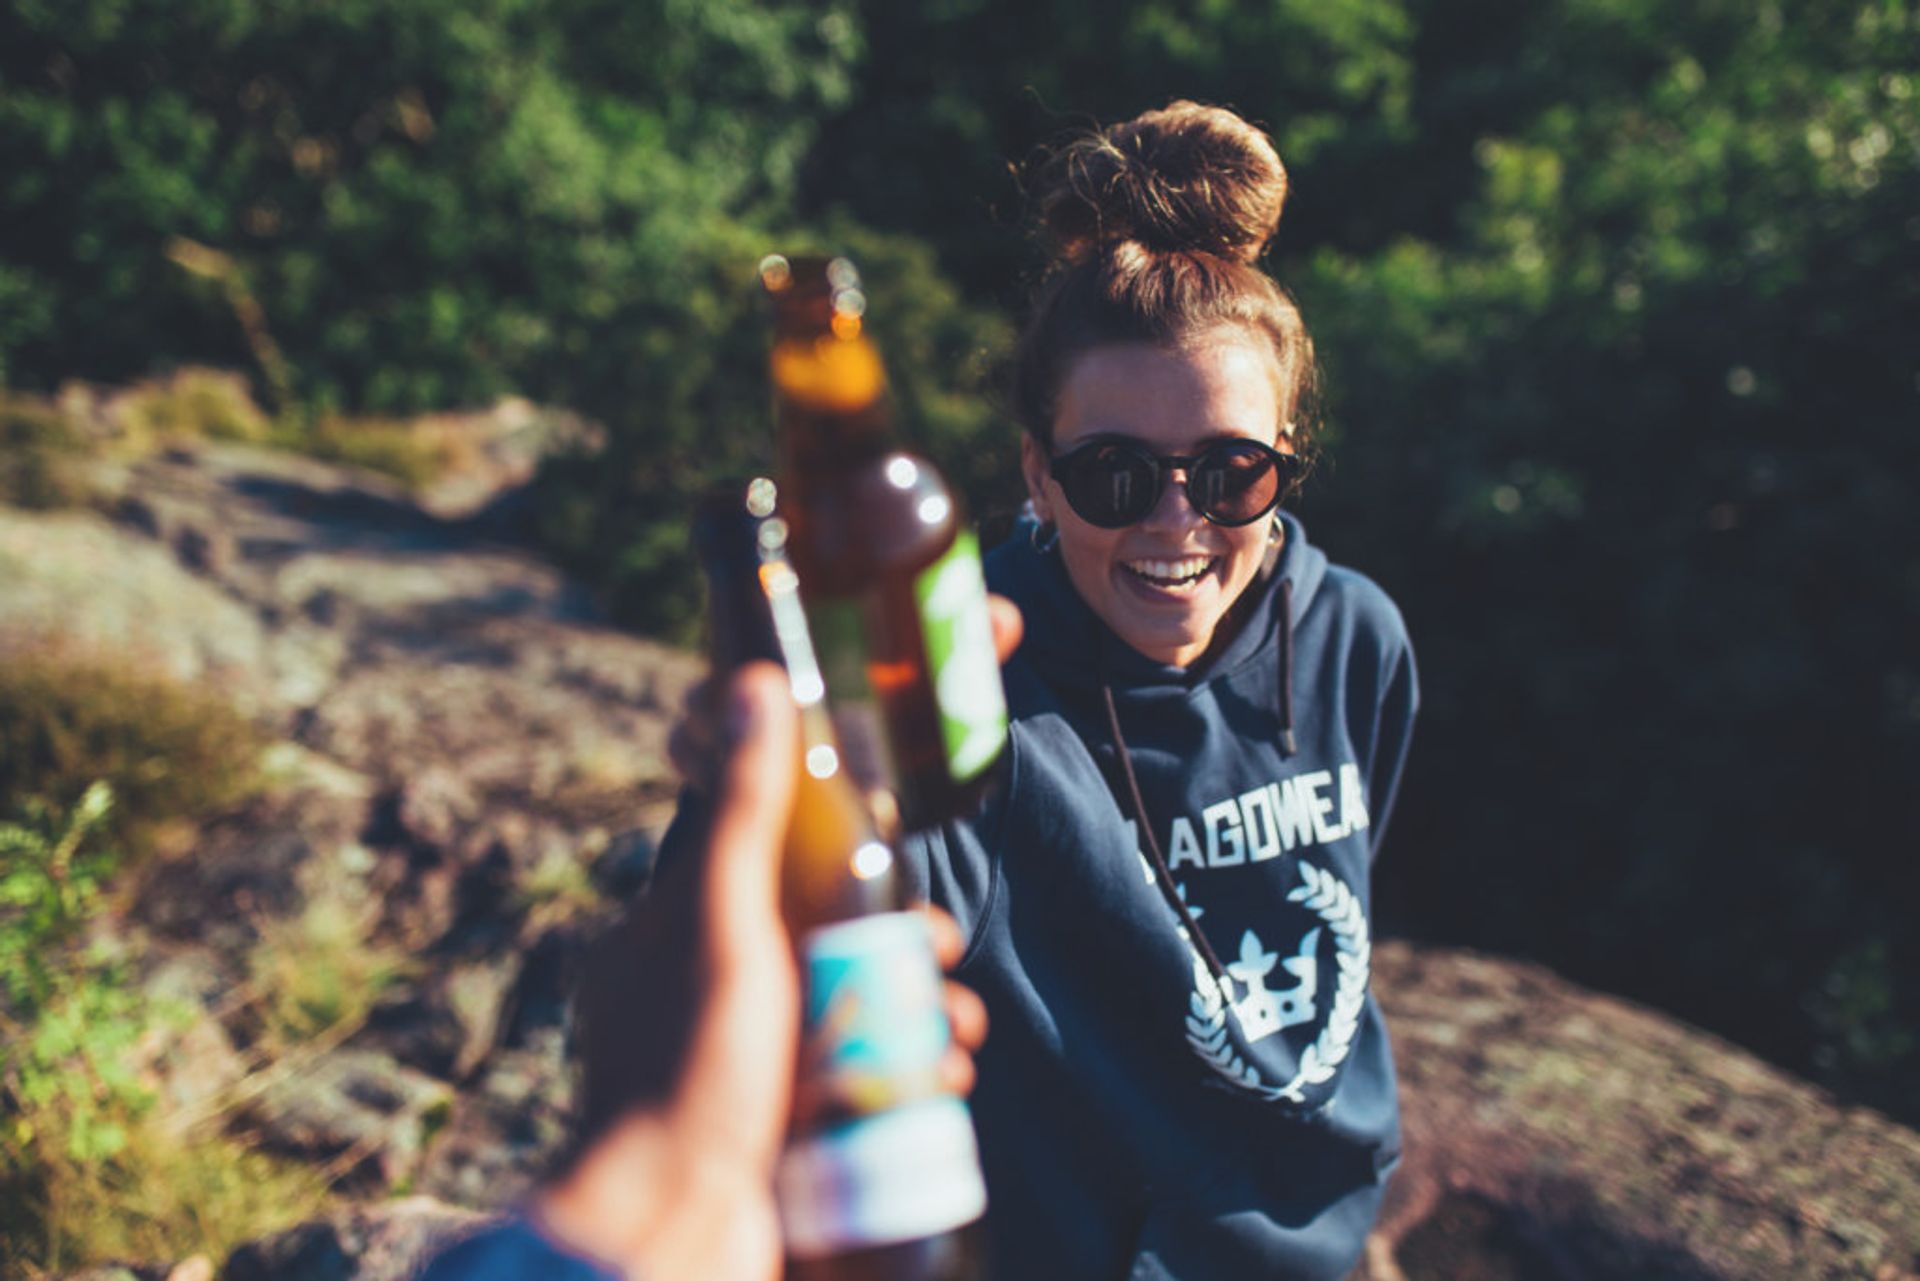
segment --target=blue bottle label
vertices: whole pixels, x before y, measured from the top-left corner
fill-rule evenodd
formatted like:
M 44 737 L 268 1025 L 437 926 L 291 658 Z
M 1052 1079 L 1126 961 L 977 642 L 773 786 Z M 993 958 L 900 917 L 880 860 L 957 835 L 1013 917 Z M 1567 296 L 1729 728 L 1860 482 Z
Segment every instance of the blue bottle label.
M 941 1091 L 937 1070 L 949 1043 L 939 974 L 926 921 L 917 912 L 899 912 L 865 917 L 819 929 L 802 943 L 804 998 L 801 1061 L 794 1102 L 799 1131 L 784 1154 L 775 1178 L 788 1252 L 796 1257 L 814 1257 L 942 1233 L 978 1218 L 986 1203 L 972 1124 L 964 1102 Z

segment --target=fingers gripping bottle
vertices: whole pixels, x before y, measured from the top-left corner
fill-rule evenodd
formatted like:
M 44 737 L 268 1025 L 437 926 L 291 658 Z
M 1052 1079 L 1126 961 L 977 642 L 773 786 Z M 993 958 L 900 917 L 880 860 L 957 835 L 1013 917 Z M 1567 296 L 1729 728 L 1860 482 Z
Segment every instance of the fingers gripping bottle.
M 786 665 L 799 712 L 801 769 L 782 856 L 782 909 L 798 951 L 802 975 L 803 1023 L 791 1131 L 775 1178 L 791 1281 L 957 1281 L 974 1276 L 976 1241 L 966 1228 L 982 1216 L 986 1201 L 972 1125 L 965 1103 L 942 1088 L 938 1068 L 949 1042 L 940 977 L 925 919 L 906 907 L 897 862 L 845 767 L 826 708 L 825 687 L 799 600 L 797 577 L 785 554 L 786 526 L 772 511 L 772 485 L 762 479 L 707 500 L 696 525 L 696 542 L 709 582 L 716 665 L 772 654 Z
M 845 259 L 775 257 L 763 261 L 760 278 L 773 304 L 775 332 L 770 364 L 781 459 L 780 499 L 839 738 L 885 829 L 894 827 L 890 797 L 898 800 L 900 826 L 913 831 L 970 810 L 981 795 L 1007 740 L 1007 716 L 976 539 L 966 522 L 959 498 L 929 461 L 902 448 L 890 415 L 883 367 L 864 326 L 865 303 L 855 268 Z

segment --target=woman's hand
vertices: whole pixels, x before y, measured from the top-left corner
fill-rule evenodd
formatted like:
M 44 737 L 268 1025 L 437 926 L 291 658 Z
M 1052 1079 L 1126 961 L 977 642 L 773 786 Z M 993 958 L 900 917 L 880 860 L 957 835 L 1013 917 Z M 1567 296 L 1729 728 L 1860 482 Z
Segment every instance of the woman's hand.
M 669 735 L 668 755 L 690 790 L 701 796 L 711 794 L 718 775 L 722 716 L 719 704 L 721 688 L 711 676 L 695 685 L 688 694 L 680 716 Z M 1019 645 L 1023 632 L 1023 620 L 1017 607 L 1005 597 L 989 594 L 988 605 L 997 656 L 1003 665 Z

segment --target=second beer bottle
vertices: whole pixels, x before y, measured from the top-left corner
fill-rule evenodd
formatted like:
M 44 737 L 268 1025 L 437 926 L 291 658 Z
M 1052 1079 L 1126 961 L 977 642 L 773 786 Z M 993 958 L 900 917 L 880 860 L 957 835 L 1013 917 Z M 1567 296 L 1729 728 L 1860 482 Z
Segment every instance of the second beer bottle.
M 967 811 L 981 795 L 1007 740 L 1007 717 L 976 539 L 966 523 L 960 501 L 931 462 L 903 449 L 892 425 L 883 366 L 864 328 L 865 299 L 856 270 L 846 259 L 774 257 L 761 263 L 761 281 L 773 303 L 775 332 L 770 362 L 781 460 L 780 503 L 842 746 L 884 830 L 919 829 Z

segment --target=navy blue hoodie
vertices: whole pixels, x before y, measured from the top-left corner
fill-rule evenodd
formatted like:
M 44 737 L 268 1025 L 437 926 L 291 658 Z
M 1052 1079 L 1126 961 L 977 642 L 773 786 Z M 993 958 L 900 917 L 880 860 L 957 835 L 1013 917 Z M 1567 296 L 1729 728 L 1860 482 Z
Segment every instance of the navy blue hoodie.
M 1119 641 L 1072 589 L 1058 553 L 1036 551 L 1021 531 L 988 558 L 988 584 L 1023 610 L 1026 639 L 1006 670 L 1013 731 L 1001 787 L 978 816 L 915 839 L 908 856 L 930 897 L 955 915 L 972 939 L 958 975 L 986 999 L 992 1020 L 973 1101 L 989 1186 L 994 1281 L 1172 1277 L 1187 1281 L 1342 1277 L 1357 1260 L 1399 1145 L 1395 1084 L 1386 1033 L 1368 989 L 1370 869 L 1405 756 L 1418 696 L 1413 660 L 1399 611 L 1371 580 L 1330 563 L 1286 515 L 1284 546 L 1234 639 L 1198 671 L 1158 665 Z M 1157 872 L 1146 854 L 1108 709 L 1108 693 L 1168 875 Z M 1190 921 L 1212 946 L 1189 941 Z

